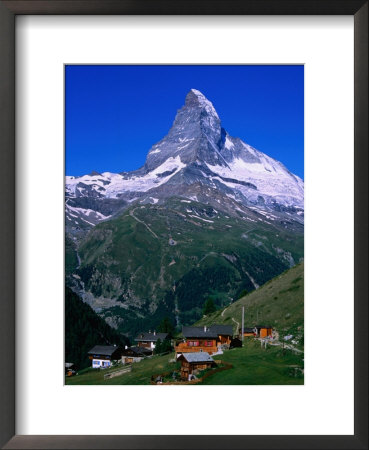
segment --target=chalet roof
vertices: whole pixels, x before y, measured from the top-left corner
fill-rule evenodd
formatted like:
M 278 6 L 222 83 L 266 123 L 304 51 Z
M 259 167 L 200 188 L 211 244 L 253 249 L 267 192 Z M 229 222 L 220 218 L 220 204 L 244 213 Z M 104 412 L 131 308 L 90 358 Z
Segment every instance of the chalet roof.
M 136 353 L 140 353 L 145 354 L 149 353 L 150 355 L 151 351 L 151 350 L 147 348 L 144 347 L 134 346 L 129 348 L 131 349 L 131 350 Z
M 168 333 L 164 333 L 146 332 L 141 332 L 143 333 L 139 333 L 135 339 L 135 341 L 150 341 L 155 342 L 159 339 L 162 341 L 166 339 L 168 335 Z
M 225 335 L 232 336 L 233 334 L 233 329 L 232 325 L 211 325 L 211 327 L 210 328 L 218 333 L 218 335 Z
M 181 358 L 183 357 L 186 361 L 190 363 L 199 362 L 214 362 L 213 358 L 206 352 L 193 352 L 188 353 L 183 353 Z
M 96 345 L 87 353 L 91 355 L 96 355 L 111 356 L 115 351 L 119 349 L 119 347 L 115 346 L 110 346 Z
M 254 331 L 254 328 L 248 327 L 244 327 L 244 332 L 251 333 L 255 332 Z
M 187 338 L 216 338 L 220 335 L 226 335 L 233 336 L 233 329 L 231 325 L 212 325 L 209 327 L 201 326 L 193 327 L 189 327 L 183 326 L 182 331 L 183 336 Z
M 138 356 L 140 355 L 144 356 L 145 355 L 151 354 L 152 352 L 151 350 L 144 347 L 134 346 L 132 347 L 130 347 L 123 351 L 123 355 L 129 354 L 133 354 L 132 353 Z

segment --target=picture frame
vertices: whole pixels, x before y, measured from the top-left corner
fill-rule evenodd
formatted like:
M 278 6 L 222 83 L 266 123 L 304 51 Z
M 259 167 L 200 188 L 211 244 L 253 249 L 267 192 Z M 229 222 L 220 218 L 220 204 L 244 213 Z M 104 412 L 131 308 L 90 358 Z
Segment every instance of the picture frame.
M 235 449 L 250 448 L 273 449 L 338 449 L 368 449 L 368 443 L 368 265 L 368 40 L 368 0 L 295 0 L 197 1 L 138 0 L 134 2 L 127 0 L 82 0 L 70 1 L 54 0 L 33 1 L 10 0 L 0 2 L 0 96 L 0 198 L 5 207 L 0 222 L 0 247 L 2 252 L 0 286 L 1 297 L 0 308 L 0 351 L 7 363 L 7 368 L 0 373 L 0 444 L 6 448 L 120 448 L 151 449 L 155 448 L 182 449 Z M 355 321 L 354 353 L 355 357 L 355 393 L 354 435 L 346 436 L 249 436 L 203 436 L 143 436 L 124 435 L 120 436 L 15 436 L 15 376 L 15 297 L 16 289 L 15 268 L 16 263 L 15 168 L 16 163 L 15 138 L 15 16 L 29 14 L 81 15 L 88 14 L 131 15 L 135 14 L 156 15 L 162 14 L 197 15 L 354 15 L 355 65 L 354 107 L 355 119 L 354 133 L 355 197 L 355 239 L 354 243 L 355 261 L 354 313 Z

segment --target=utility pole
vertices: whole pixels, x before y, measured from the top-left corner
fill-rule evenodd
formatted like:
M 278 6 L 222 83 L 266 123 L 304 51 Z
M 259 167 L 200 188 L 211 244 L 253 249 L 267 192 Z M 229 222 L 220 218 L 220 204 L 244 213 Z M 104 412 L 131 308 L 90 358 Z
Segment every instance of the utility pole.
M 242 335 L 241 339 L 243 343 L 244 337 L 244 306 L 242 306 L 242 323 L 241 334 L 242 332 L 241 337 Z

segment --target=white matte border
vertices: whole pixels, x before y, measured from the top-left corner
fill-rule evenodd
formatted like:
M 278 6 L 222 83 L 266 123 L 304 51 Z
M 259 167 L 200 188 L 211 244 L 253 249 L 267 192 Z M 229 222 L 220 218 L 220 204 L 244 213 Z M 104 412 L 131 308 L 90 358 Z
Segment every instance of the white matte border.
M 16 338 L 17 380 L 17 434 L 299 434 L 353 434 L 353 148 L 353 16 L 345 16 L 18 16 L 16 36 L 17 212 L 17 334 Z M 186 63 L 305 64 L 305 197 L 306 201 L 305 258 L 305 386 L 63 386 L 63 354 L 63 226 L 64 216 L 63 193 L 64 169 L 63 128 L 63 63 Z M 221 423 L 217 420 L 219 410 L 229 412 L 229 418 Z M 249 405 L 254 414 L 244 414 L 244 405 Z

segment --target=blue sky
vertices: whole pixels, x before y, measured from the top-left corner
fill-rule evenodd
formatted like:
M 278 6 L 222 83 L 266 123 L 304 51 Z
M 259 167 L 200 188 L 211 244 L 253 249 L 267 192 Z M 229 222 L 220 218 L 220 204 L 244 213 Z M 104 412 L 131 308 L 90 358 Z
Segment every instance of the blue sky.
M 65 71 L 65 113 L 66 175 L 84 175 L 94 170 L 98 172 L 117 172 L 133 170 L 143 165 L 147 154 L 152 145 L 166 135 L 173 122 L 177 110 L 183 106 L 186 94 L 192 88 L 200 90 L 213 104 L 218 113 L 224 127 L 231 136 L 237 136 L 259 150 L 283 162 L 289 170 L 303 178 L 304 172 L 304 66 L 125 66 L 89 66 L 67 65 Z

